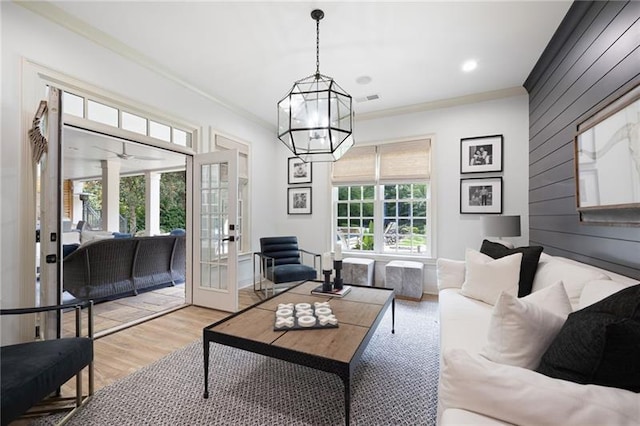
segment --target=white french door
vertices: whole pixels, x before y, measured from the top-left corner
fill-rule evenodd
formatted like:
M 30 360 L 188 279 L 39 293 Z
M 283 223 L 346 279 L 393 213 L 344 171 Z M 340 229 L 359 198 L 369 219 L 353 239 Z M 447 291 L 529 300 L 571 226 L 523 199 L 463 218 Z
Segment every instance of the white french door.
M 37 217 L 39 224 L 39 240 L 36 244 L 38 248 L 39 270 L 37 290 L 40 293 L 36 296 L 41 306 L 61 304 L 62 297 L 61 274 L 61 213 L 62 207 L 60 170 L 61 166 L 60 148 L 62 143 L 61 128 L 61 90 L 50 86 L 49 90 L 45 123 L 46 128 L 44 133 L 48 141 L 47 150 L 36 167 L 39 168 L 37 189 L 39 199 L 36 204 L 38 206 Z M 44 338 L 54 338 L 61 332 L 61 317 L 52 311 L 41 318 L 41 332 Z
M 235 240 L 238 223 L 238 149 L 194 155 L 193 160 L 193 267 L 193 304 L 210 308 L 231 312 L 238 311 L 237 270 L 238 262 L 237 245 Z

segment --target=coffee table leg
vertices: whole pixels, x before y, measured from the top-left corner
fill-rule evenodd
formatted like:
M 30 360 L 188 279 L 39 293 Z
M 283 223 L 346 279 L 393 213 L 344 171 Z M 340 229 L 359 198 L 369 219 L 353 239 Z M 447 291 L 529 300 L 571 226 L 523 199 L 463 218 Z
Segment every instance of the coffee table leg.
M 392 300 L 392 334 L 396 333 L 395 332 L 395 296 Z
M 345 426 L 349 426 L 350 422 L 350 375 L 346 375 L 343 379 L 344 386 L 345 390 Z
M 204 353 L 204 392 L 203 396 L 205 399 L 209 397 L 208 388 L 208 380 L 209 358 L 209 342 L 205 340 L 203 341 Z

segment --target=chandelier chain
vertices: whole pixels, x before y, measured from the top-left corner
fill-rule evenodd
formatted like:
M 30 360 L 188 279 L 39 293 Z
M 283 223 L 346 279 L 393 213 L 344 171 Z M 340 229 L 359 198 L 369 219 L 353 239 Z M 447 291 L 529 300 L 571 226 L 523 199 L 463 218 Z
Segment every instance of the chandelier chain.
M 316 77 L 317 79 L 320 74 L 319 67 L 319 31 L 320 21 L 318 18 L 316 21 L 316 37 L 317 35 L 316 42 Z

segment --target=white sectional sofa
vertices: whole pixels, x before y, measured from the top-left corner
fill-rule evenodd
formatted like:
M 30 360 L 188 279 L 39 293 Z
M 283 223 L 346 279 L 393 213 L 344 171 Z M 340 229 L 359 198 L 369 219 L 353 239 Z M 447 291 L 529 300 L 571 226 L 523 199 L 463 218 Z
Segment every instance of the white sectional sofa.
M 530 425 L 640 425 L 640 393 L 613 387 L 580 384 L 547 376 L 527 368 L 490 361 L 486 355 L 494 308 L 491 304 L 463 295 L 462 289 L 466 274 L 466 262 L 440 258 L 437 263 L 437 274 L 439 291 L 441 362 L 439 390 L 438 425 L 503 425 L 507 424 Z M 623 289 L 635 285 L 638 281 L 565 258 L 550 256 L 542 253 L 533 284 L 532 295 L 562 281 L 571 305 L 569 309 L 576 311 Z M 521 336 L 525 343 L 529 336 Z M 530 340 L 539 338 L 531 335 Z

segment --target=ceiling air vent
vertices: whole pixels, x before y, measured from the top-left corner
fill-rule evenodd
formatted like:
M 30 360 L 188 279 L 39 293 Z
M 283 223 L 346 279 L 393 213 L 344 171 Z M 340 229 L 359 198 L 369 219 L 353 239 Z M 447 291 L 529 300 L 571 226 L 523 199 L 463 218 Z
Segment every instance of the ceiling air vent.
M 355 98 L 355 100 L 357 103 L 361 103 L 375 100 L 379 99 L 379 95 L 375 94 L 374 95 L 370 95 L 363 97 Z

